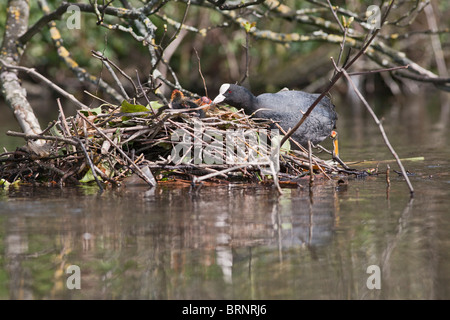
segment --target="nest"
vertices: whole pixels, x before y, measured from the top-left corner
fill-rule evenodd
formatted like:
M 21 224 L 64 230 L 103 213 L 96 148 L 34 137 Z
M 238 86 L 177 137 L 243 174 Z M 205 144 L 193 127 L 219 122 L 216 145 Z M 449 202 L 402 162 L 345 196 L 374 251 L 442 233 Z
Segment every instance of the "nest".
M 6 152 L 0 155 L 0 183 L 7 184 L 17 182 L 63 185 L 96 182 L 100 188 L 128 183 L 135 184 L 146 183 L 153 186 L 170 183 L 195 185 L 204 184 L 254 183 L 281 186 L 296 186 L 303 181 L 339 178 L 351 174 L 363 174 L 349 168 L 341 162 L 331 161 L 331 152 L 321 147 L 315 147 L 329 160 L 323 160 L 292 140 L 279 148 L 280 135 L 272 128 L 279 128 L 278 133 L 285 134 L 281 127 L 267 119 L 259 119 L 232 108 L 214 106 L 207 97 L 196 100 L 184 98 L 182 94 L 175 92 L 168 106 L 153 102 L 146 106 L 132 104 L 124 101 L 121 106 L 105 104 L 95 109 L 77 111 L 76 115 L 66 118 L 61 107 L 58 119 L 54 121 L 38 136 L 9 131 L 8 135 L 25 137 L 27 145 L 12 152 Z

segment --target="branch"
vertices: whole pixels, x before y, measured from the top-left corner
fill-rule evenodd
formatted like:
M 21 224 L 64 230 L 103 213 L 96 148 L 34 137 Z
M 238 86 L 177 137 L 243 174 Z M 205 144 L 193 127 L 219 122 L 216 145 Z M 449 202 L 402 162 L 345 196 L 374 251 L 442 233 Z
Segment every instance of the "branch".
M 18 39 L 20 43 L 24 45 L 30 41 L 33 36 L 40 32 L 43 28 L 47 26 L 49 22 L 60 19 L 63 14 L 67 12 L 67 8 L 74 3 L 63 2 L 55 11 L 46 14 L 41 18 L 31 27 Z
M 131 160 L 121 148 L 115 143 L 101 130 L 94 124 L 87 119 L 82 113 L 78 112 L 78 115 L 85 121 L 113 146 L 118 150 L 118 151 L 127 161 L 134 169 L 137 174 L 146 182 L 151 186 L 156 186 L 156 180 L 152 177 L 150 178 L 145 174 L 143 172 L 135 162 Z
M 186 21 L 188 10 L 189 10 L 191 1 L 187 0 L 186 7 L 181 23 L 178 23 L 176 31 L 171 37 L 165 47 L 163 48 L 161 44 L 159 45 L 154 45 L 155 48 L 159 50 L 155 51 L 155 53 L 159 53 L 158 54 L 154 63 L 152 63 L 152 70 L 151 68 L 150 74 L 154 74 L 153 73 L 156 69 L 160 61 L 162 61 L 166 66 L 171 73 L 175 81 L 177 86 L 181 87 L 179 84 L 178 78 L 172 70 L 170 66 L 165 61 L 163 56 L 164 52 L 175 39 L 177 39 L 180 33 L 184 26 L 185 21 Z
M 98 178 L 96 173 L 95 166 L 92 161 L 85 147 L 81 141 L 78 137 L 74 137 L 72 138 L 78 142 L 78 145 L 82 150 L 88 164 L 91 170 L 91 172 L 101 192 L 104 190 L 102 185 Z
M 36 77 L 42 81 L 55 91 L 59 93 L 66 98 L 70 100 L 82 109 L 88 111 L 89 107 L 82 103 L 74 97 L 74 96 L 55 84 L 45 77 L 37 72 L 36 72 L 34 68 L 30 68 L 19 66 L 14 66 L 6 63 L 2 60 L 0 60 L 0 63 L 4 66 L 9 69 L 20 70 L 30 74 Z
M 249 48 L 250 37 L 249 33 L 246 28 L 246 36 L 245 55 L 245 72 L 243 77 L 242 78 L 238 83 L 238 84 L 242 84 L 249 76 L 249 66 L 250 62 L 249 55 L 250 46 Z
M 125 18 L 134 19 L 139 19 L 142 14 L 153 14 L 149 12 L 152 6 L 153 1 L 150 3 L 139 9 L 131 9 L 117 8 L 109 6 L 102 6 L 100 5 L 95 8 L 91 4 L 81 3 L 75 3 L 62 2 L 58 8 L 54 11 L 50 12 L 46 1 L 41 2 L 45 15 L 41 18 L 20 37 L 19 41 L 23 44 L 27 43 L 33 36 L 39 32 L 52 21 L 60 19 L 63 14 L 66 13 L 67 9 L 70 5 L 76 5 L 83 12 L 95 13 L 97 9 L 104 14 Z
M 376 73 L 385 72 L 389 72 L 403 69 L 407 69 L 409 67 L 407 64 L 406 66 L 402 66 L 389 68 L 382 69 L 370 70 L 365 71 L 348 73 L 348 75 L 352 76 L 369 74 Z
M 331 0 L 327 0 L 327 2 L 330 8 L 330 10 L 332 14 L 339 26 L 342 32 L 346 32 L 344 27 L 338 17 L 335 10 L 330 1 Z
M 414 194 L 414 190 L 412 185 L 409 179 L 406 171 L 402 164 L 400 159 L 392 146 L 389 141 L 382 125 L 378 118 L 375 114 L 370 106 L 358 89 L 347 72 L 343 69 L 340 69 L 351 85 L 354 91 L 363 103 L 368 111 L 371 115 L 375 122 L 377 124 L 382 135 L 385 143 L 396 160 L 401 170 L 402 174 L 406 181 L 412 198 Z
M 305 120 L 322 99 L 334 85 L 342 76 L 344 71 L 351 67 L 366 50 L 370 45 L 375 38 L 378 33 L 380 29 L 376 29 L 370 38 L 366 43 L 360 50 L 353 58 L 353 59 L 346 64 L 331 80 L 329 84 L 326 88 L 313 103 L 303 115 L 299 122 L 284 136 L 279 145 L 283 145 L 296 130 L 302 125 Z M 392 0 L 381 22 L 381 26 L 386 19 L 395 1 Z
M 195 52 L 198 62 L 198 70 L 203 82 L 205 92 L 205 96 L 208 97 L 208 92 L 206 82 L 202 72 L 201 65 L 201 61 L 198 52 L 195 48 L 193 48 Z
M 59 57 L 63 60 L 66 65 L 77 77 L 81 81 L 85 82 L 89 82 L 99 87 L 104 91 L 114 98 L 116 102 L 122 102 L 125 98 L 120 94 L 113 88 L 100 78 L 98 78 L 92 75 L 85 69 L 79 66 L 79 65 L 72 57 L 69 51 L 63 46 L 63 42 L 59 30 L 58 30 L 54 21 L 48 22 L 50 30 L 50 35 L 54 44 L 57 49 L 57 53 Z M 47 15 L 51 14 L 46 0 L 39 0 L 42 9 Z M 106 12 L 111 7 L 105 7 Z M 77 4 L 77 6 L 81 9 L 81 4 Z M 93 10 L 92 6 L 88 5 L 92 10 Z
M 448 76 L 447 65 L 446 67 L 445 57 L 440 40 L 439 36 L 434 33 L 431 37 L 431 41 L 434 54 L 436 63 L 438 70 L 438 74 L 441 76 Z M 427 19 L 428 25 L 432 30 L 437 30 L 438 27 L 433 7 L 431 4 L 424 8 Z
M 123 94 L 128 100 L 129 98 L 126 92 L 121 83 L 110 66 L 110 64 L 120 72 L 132 85 L 134 89 L 136 94 L 137 94 L 138 90 L 137 87 L 131 77 L 129 76 L 113 62 L 108 58 L 104 56 L 101 52 L 92 50 L 91 53 L 92 51 L 93 56 L 99 59 L 104 63 L 108 70 L 115 80 L 117 84 L 120 88 Z
M 38 139 L 43 140 L 58 141 L 66 143 L 71 145 L 78 146 L 78 142 L 72 139 L 73 138 L 68 138 L 38 134 L 28 134 L 19 132 L 11 131 L 8 130 L 6 133 L 7 136 L 21 137 L 25 139 L 26 140 Z
M 27 134 L 36 134 L 42 132 L 38 119 L 37 119 L 31 106 L 26 97 L 26 91 L 22 86 L 16 72 L 11 71 L 3 66 L 0 69 L 0 90 L 7 104 L 13 112 L 23 132 Z M 4 64 L 14 66 L 18 65 L 23 53 L 23 51 L 18 40 L 21 35 L 25 33 L 28 24 L 29 10 L 29 3 L 25 0 L 20 1 L 9 1 L 6 16 L 5 30 L 2 45 L 0 49 L 0 61 Z M 42 145 L 42 141 L 36 142 L 38 146 Z
M 264 39 L 268 39 L 279 42 L 287 42 L 306 41 L 310 41 L 306 38 L 301 36 L 297 33 L 284 34 L 280 33 L 276 33 L 270 30 L 259 30 L 256 28 L 252 28 L 253 32 L 250 33 L 256 37 Z M 299 15 L 301 16 L 296 16 L 295 20 L 305 24 L 313 25 L 318 27 L 322 30 L 316 32 L 326 34 L 323 30 L 326 30 L 337 34 L 341 31 L 338 25 L 322 18 L 308 15 Z M 237 12 L 233 11 L 221 11 L 222 14 L 242 27 L 251 22 L 239 16 Z
M 219 8 L 221 10 L 236 10 L 251 6 L 260 4 L 264 2 L 264 0 L 256 0 L 252 2 L 244 2 L 242 1 L 241 3 L 234 5 L 229 5 L 223 4 L 226 2 L 222 0 L 208 0 L 208 2 Z

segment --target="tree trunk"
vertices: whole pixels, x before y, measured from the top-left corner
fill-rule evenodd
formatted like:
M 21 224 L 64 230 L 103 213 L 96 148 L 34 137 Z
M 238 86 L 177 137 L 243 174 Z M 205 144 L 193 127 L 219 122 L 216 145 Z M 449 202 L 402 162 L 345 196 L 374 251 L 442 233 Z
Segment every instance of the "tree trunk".
M 26 90 L 22 87 L 16 70 L 9 70 L 0 63 L 0 86 L 1 92 L 7 104 L 13 112 L 23 132 L 27 134 L 38 134 L 42 132 L 40 125 L 26 97 Z M 20 60 L 24 50 L 24 46 L 17 39 L 25 33 L 28 27 L 29 9 L 29 3 L 25 0 L 9 0 L 8 2 L 6 26 L 2 45 L 0 51 L 0 59 L 6 63 L 15 66 L 19 65 Z M 44 144 L 43 140 L 38 140 L 35 142 L 38 146 Z

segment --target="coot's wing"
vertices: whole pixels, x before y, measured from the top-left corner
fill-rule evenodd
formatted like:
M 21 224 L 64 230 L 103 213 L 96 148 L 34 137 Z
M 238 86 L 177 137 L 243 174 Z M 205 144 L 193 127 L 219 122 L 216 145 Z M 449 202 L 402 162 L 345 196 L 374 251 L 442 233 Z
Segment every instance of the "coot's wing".
M 317 98 L 319 94 L 311 94 L 300 91 L 282 91 L 275 93 L 267 93 L 259 95 L 256 99 L 256 110 L 261 108 L 273 110 L 278 113 L 285 113 L 285 117 L 290 114 L 292 116 L 298 116 L 299 113 L 301 117 L 308 109 Z M 328 118 L 331 121 L 337 121 L 337 116 L 334 106 L 328 97 L 323 97 L 319 104 L 313 110 L 311 115 L 315 115 Z
M 270 93 L 262 94 L 257 97 L 257 108 L 270 109 L 268 110 L 262 110 L 256 113 L 257 117 L 269 118 L 275 121 L 279 122 L 280 126 L 286 131 L 294 126 L 299 122 L 303 115 L 319 95 L 317 94 L 311 94 L 299 91 L 283 91 L 275 93 Z M 308 139 L 315 144 L 319 143 L 329 136 L 331 132 L 335 127 L 337 116 L 334 110 L 334 106 L 328 98 L 324 97 L 319 104 L 315 108 L 299 129 L 294 134 L 293 138 L 303 145 L 307 145 Z

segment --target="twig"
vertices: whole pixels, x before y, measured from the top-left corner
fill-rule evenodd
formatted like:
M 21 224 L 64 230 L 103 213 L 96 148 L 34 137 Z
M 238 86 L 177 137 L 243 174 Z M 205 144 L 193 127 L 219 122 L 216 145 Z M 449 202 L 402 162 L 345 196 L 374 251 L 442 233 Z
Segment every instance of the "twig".
M 92 50 L 91 53 L 92 51 L 93 56 L 99 59 L 103 62 L 110 72 L 113 77 L 120 88 L 125 98 L 129 99 L 129 98 L 126 92 L 121 83 L 109 65 L 110 64 L 120 72 L 132 85 L 136 93 L 138 92 L 137 88 L 134 82 L 130 76 L 129 76 L 120 68 L 113 62 L 108 58 L 104 56 L 101 52 Z
M 70 132 L 66 119 L 62 106 L 60 102 L 60 100 L 58 97 L 57 102 L 60 113 L 62 122 L 66 137 L 71 137 Z M 76 151 L 74 147 L 72 150 L 74 152 Z
M 222 0 L 218 0 L 212 1 L 214 0 L 209 0 L 207 1 L 216 6 L 221 10 L 234 10 L 241 9 L 246 7 L 255 5 L 260 4 L 264 2 L 264 0 L 256 0 L 252 2 L 244 2 L 242 1 L 241 3 L 234 5 L 227 5 L 223 3 L 226 2 Z
M 101 192 L 104 190 L 102 185 L 97 176 L 96 172 L 95 167 L 84 145 L 79 138 L 75 137 L 73 137 L 71 138 L 78 142 L 78 147 L 79 145 L 83 152 L 83 153 L 90 168 L 93 176 Z
M 39 167 L 52 171 L 56 173 L 60 176 L 64 176 L 65 172 L 55 167 L 53 164 L 43 163 L 41 161 L 37 160 L 35 162 Z
M 317 157 L 313 156 L 312 159 L 312 160 L 314 163 L 329 181 L 331 178 L 324 170 L 321 165 L 318 164 L 315 158 Z M 308 153 L 305 148 L 296 141 L 291 137 L 290 140 L 291 141 L 301 150 L 306 154 Z M 286 133 L 286 132 L 278 123 L 274 123 L 283 134 L 284 136 Z M 326 149 L 319 145 L 318 146 L 320 147 L 326 150 Z M 280 149 L 282 146 L 281 144 Z
M 164 63 L 163 55 L 165 50 L 179 35 L 183 27 L 187 17 L 188 12 L 190 8 L 191 0 L 188 0 L 186 4 L 186 8 L 181 22 L 178 27 L 175 33 L 173 34 L 164 48 L 163 49 L 161 45 L 154 45 L 155 48 L 159 49 L 159 56 L 157 57 L 155 62 L 152 62 L 152 68 L 150 74 L 153 74 L 156 69 L 157 66 L 160 61 Z M 172 74 L 178 87 L 180 87 L 178 81 L 177 77 L 168 64 L 165 63 L 168 69 Z
M 313 110 L 319 103 L 322 99 L 342 76 L 344 71 L 351 67 L 367 49 L 375 38 L 378 33 L 380 29 L 376 29 L 368 40 L 354 57 L 351 61 L 344 65 L 340 72 L 339 72 L 333 77 L 328 85 L 325 89 L 312 104 L 308 109 L 303 115 L 299 122 L 285 135 L 280 143 L 282 146 L 289 138 L 303 123 Z M 392 0 L 381 22 L 381 26 L 386 19 L 395 1 Z
M 100 59 L 101 60 L 103 65 L 104 65 L 111 75 L 119 88 L 120 89 L 123 96 L 124 96 L 128 101 L 129 97 L 126 91 L 115 73 L 106 59 L 99 58 L 99 56 L 93 53 L 93 56 Z
M 70 138 L 67 138 L 52 136 L 43 135 L 29 134 L 24 133 L 20 132 L 8 131 L 7 130 L 6 135 L 11 136 L 21 137 L 27 140 L 33 139 L 48 140 L 65 142 L 66 143 L 77 146 L 78 144 L 79 143 Z
M 309 162 L 310 180 L 310 184 L 311 186 L 314 181 L 313 167 L 312 162 L 312 152 L 311 143 L 309 139 L 308 142 L 308 156 Z
M 54 21 L 49 21 L 48 26 L 50 30 L 50 36 L 57 50 L 56 50 L 59 57 L 63 60 L 66 65 L 76 76 L 81 82 L 88 82 L 97 86 L 112 97 L 117 101 L 120 102 L 124 100 L 123 96 L 105 82 L 102 79 L 92 75 L 75 60 L 74 59 L 69 51 L 63 45 L 63 41 L 60 33 Z M 51 14 L 47 0 L 38 0 L 40 6 L 42 10 L 46 15 Z M 77 7 L 82 11 L 84 11 L 83 7 L 88 6 L 91 12 L 94 10 L 92 5 L 77 3 Z M 105 12 L 113 8 L 107 7 L 101 9 Z M 117 14 L 119 14 L 118 9 L 114 8 Z M 122 12 L 126 10 L 122 10 Z
M 445 85 L 450 83 L 450 77 L 434 77 L 419 75 L 414 74 L 410 72 L 399 71 L 401 72 L 399 72 L 394 73 L 397 75 L 406 78 L 421 82 L 427 82 L 432 83 L 438 86 L 439 85 Z
M 20 66 L 15 66 L 11 65 L 0 59 L 0 63 L 4 65 L 6 68 L 10 69 L 14 69 L 24 71 L 38 78 L 54 90 L 61 94 L 61 95 L 75 103 L 79 107 L 84 110 L 88 110 L 90 108 L 89 107 L 85 105 L 78 100 L 71 94 L 66 91 L 42 75 L 40 73 L 36 72 L 34 68 L 28 68 Z
M 269 164 L 272 175 L 273 180 L 276 188 L 277 188 L 278 194 L 281 195 L 283 194 L 282 190 L 279 184 L 278 174 L 275 169 L 273 160 L 272 162 L 271 160 Z
M 149 99 L 143 87 L 139 78 L 139 74 L 137 69 L 136 72 L 136 76 L 138 83 L 140 89 L 148 104 L 156 119 L 157 117 L 157 115 L 155 111 L 151 106 L 150 100 Z
M 203 82 L 204 87 L 205 91 L 205 96 L 208 97 L 208 93 L 205 79 L 202 73 L 200 59 L 198 52 L 194 47 L 194 50 L 196 54 L 198 62 L 198 70 Z
M 231 167 L 220 171 L 215 172 L 199 177 L 195 177 L 193 178 L 193 182 L 194 184 L 199 182 L 205 180 L 209 179 L 218 175 L 221 175 L 226 173 L 244 168 L 250 166 L 247 164 L 243 164 L 245 165 L 240 165 Z
M 387 72 L 394 71 L 402 69 L 408 69 L 409 65 L 404 65 L 406 66 L 401 66 L 389 68 L 380 69 L 357 72 L 348 73 L 349 76 L 362 75 L 376 73 Z
M 41 132 L 40 135 L 44 135 L 50 130 L 52 129 L 50 128 L 53 128 L 57 122 L 57 120 L 54 120 L 50 123 L 49 123 L 48 127 Z
M 23 44 L 25 44 L 29 42 L 34 35 L 40 32 L 41 32 L 42 28 L 47 27 L 48 23 L 54 20 L 59 19 L 63 14 L 67 12 L 67 8 L 71 5 L 74 5 L 71 3 L 66 3 L 68 2 L 60 4 L 60 5 L 56 10 L 50 13 L 48 12 L 42 17 L 32 26 L 20 37 L 19 36 L 19 41 Z
M 377 124 L 385 142 L 390 151 L 395 158 L 401 170 L 402 174 L 406 181 L 412 198 L 414 194 L 414 190 L 412 185 L 409 179 L 406 171 L 402 164 L 400 159 L 390 143 L 385 132 L 383 127 L 381 123 L 366 100 L 353 82 L 351 78 L 345 70 L 341 69 L 342 72 L 347 79 L 350 84 L 357 95 L 363 103 L 373 118 L 376 124 Z
M 346 33 L 347 26 L 345 29 L 338 17 L 334 9 L 332 4 L 331 4 L 330 0 L 327 0 L 327 2 L 329 6 L 330 10 L 332 13 L 342 32 Z
M 111 143 L 112 146 L 117 149 L 120 154 L 124 157 L 135 170 L 138 175 L 146 182 L 152 187 L 156 186 L 156 181 L 146 176 L 136 163 L 131 160 L 119 146 L 115 143 L 104 133 L 95 125 L 86 118 L 82 113 L 78 111 L 78 115 L 84 120 L 101 135 L 107 140 Z
M 440 37 L 436 34 L 431 34 L 431 42 L 439 75 L 442 76 L 448 76 L 448 72 L 445 60 L 445 57 L 440 40 Z M 438 28 L 437 22 L 432 3 L 428 3 L 430 4 L 424 7 L 424 9 L 428 24 L 431 30 L 437 30 Z
M 338 64 L 339 66 L 341 61 L 343 50 L 344 52 L 346 38 L 348 29 L 348 26 L 346 26 L 343 31 L 344 32 L 342 41 L 340 45 L 340 49 L 337 62 Z M 335 76 L 338 71 L 336 70 L 335 69 L 333 76 Z M 344 63 L 345 65 L 345 62 Z
M 389 164 L 387 164 L 386 175 L 386 182 L 388 187 L 390 187 L 390 168 Z
M 238 84 L 242 84 L 249 76 L 249 46 L 250 36 L 249 32 L 246 32 L 246 38 L 245 55 L 245 59 L 246 67 L 245 72 L 243 77 L 238 83 Z

